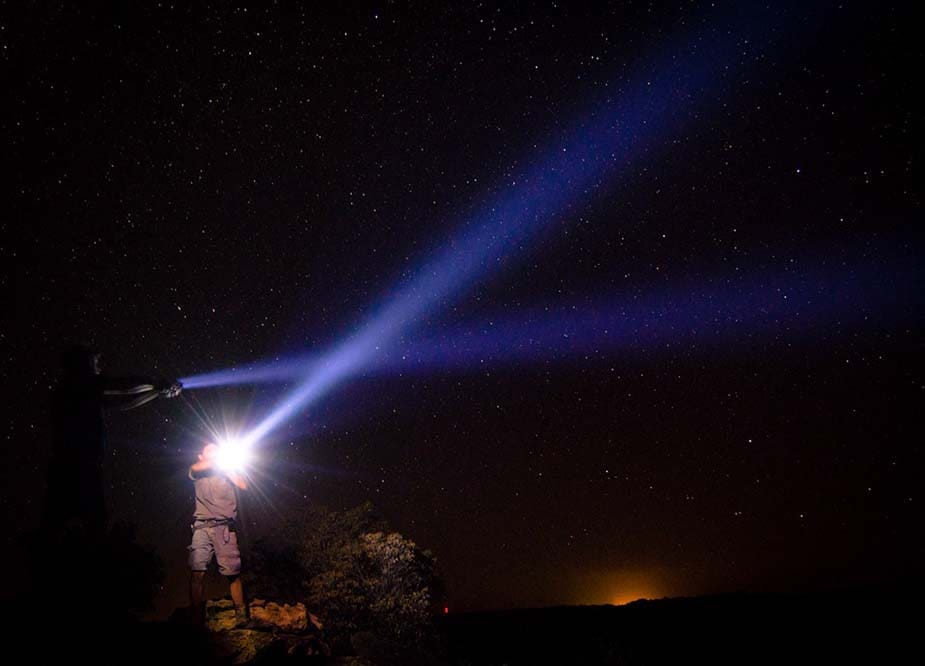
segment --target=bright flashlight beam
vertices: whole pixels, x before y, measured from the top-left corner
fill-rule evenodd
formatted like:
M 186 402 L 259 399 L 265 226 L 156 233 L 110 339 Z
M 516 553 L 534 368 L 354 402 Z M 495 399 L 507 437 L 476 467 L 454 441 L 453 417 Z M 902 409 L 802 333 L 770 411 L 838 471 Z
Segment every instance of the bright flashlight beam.
M 920 270 L 902 249 L 885 244 L 869 251 L 877 260 L 842 256 L 836 268 L 825 268 L 820 257 L 808 257 L 788 263 L 785 269 L 722 274 L 683 284 L 583 299 L 580 305 L 571 302 L 547 303 L 532 309 L 499 313 L 484 321 L 463 324 L 432 337 L 404 341 L 374 357 L 364 369 L 364 374 L 384 375 L 411 372 L 468 372 L 501 365 L 556 361 L 582 357 L 604 358 L 612 355 L 655 354 L 682 348 L 689 352 L 723 347 L 730 350 L 757 344 L 796 343 L 803 339 L 833 338 L 877 327 L 893 328 L 913 312 Z M 237 383 L 282 382 L 297 380 L 316 358 L 298 357 L 254 365 L 233 375 Z M 221 373 L 209 373 L 201 378 L 222 377 Z
M 835 339 L 865 331 L 894 328 L 914 315 L 920 271 L 902 257 L 891 262 L 884 256 L 882 262 L 849 263 L 836 270 L 808 269 L 723 277 L 585 303 L 579 307 L 566 303 L 513 313 L 504 313 L 478 325 L 461 326 L 432 338 L 394 347 L 375 370 L 382 372 L 422 373 L 481 371 L 488 367 L 583 358 L 650 356 L 658 354 L 712 352 L 719 348 L 730 353 L 749 347 Z
M 236 367 L 185 377 L 180 379 L 184 389 L 191 389 L 248 384 L 264 384 L 290 381 L 298 377 L 306 377 L 317 363 L 317 357 L 301 356 L 293 358 L 277 358 L 271 361 Z
M 331 349 L 295 388 L 245 438 L 248 442 L 260 439 L 349 376 L 372 363 L 377 353 L 389 347 L 428 311 L 445 308 L 452 298 L 478 279 L 484 279 L 502 267 L 510 257 L 526 251 L 529 240 L 635 166 L 706 109 L 706 104 L 718 102 L 737 82 L 731 74 L 749 61 L 760 60 L 777 39 L 796 40 L 790 25 L 785 36 L 774 31 L 787 11 L 779 5 L 735 7 L 742 14 L 732 20 L 714 20 L 707 28 L 667 46 L 661 56 L 646 63 L 631 80 L 617 82 L 611 94 L 597 110 L 558 141 L 553 141 L 532 165 L 511 177 L 501 195 L 463 225 L 463 232 L 430 258 L 412 278 L 351 336 Z

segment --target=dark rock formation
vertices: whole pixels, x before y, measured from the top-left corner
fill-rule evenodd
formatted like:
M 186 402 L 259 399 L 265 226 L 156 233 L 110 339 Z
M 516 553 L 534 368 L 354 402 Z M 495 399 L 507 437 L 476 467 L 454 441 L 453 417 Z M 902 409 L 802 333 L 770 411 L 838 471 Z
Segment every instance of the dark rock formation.
M 321 634 L 322 626 L 317 617 L 307 611 L 304 604 L 282 604 L 256 599 L 250 603 L 251 620 L 245 628 L 237 628 L 234 606 L 230 600 L 208 601 L 206 608 L 206 621 L 216 656 L 236 664 L 245 664 L 257 661 L 284 659 L 288 657 L 327 656 L 331 653 Z

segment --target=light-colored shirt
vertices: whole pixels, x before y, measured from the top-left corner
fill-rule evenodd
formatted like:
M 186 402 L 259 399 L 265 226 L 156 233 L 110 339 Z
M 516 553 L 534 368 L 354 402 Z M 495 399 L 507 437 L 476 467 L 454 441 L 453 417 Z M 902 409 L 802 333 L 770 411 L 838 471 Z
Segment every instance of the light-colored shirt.
M 237 516 L 236 488 L 229 478 L 223 473 L 216 471 L 208 471 L 196 476 L 190 471 L 189 477 L 194 481 L 195 493 L 195 511 L 193 516 L 195 520 L 210 520 L 218 519 L 235 520 Z

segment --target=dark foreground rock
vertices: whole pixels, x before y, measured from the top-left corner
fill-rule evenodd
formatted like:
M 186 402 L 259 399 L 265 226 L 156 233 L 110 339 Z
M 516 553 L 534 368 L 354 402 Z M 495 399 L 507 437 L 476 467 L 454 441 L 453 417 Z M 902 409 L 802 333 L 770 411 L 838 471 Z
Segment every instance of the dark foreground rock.
M 244 664 L 292 658 L 330 656 L 330 651 L 322 637 L 322 626 L 317 617 L 307 611 L 303 604 L 280 604 L 255 598 L 250 605 L 251 621 L 244 627 L 238 627 L 233 603 L 229 600 L 209 601 L 206 607 L 206 625 L 214 655 L 221 660 L 235 664 Z

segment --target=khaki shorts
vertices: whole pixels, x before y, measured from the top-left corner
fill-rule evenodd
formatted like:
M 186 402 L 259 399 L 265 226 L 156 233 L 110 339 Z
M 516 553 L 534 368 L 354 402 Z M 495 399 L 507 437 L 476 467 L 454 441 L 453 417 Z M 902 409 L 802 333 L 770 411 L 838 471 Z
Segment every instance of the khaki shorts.
M 196 521 L 193 525 L 192 543 L 189 547 L 189 566 L 192 571 L 205 571 L 214 554 L 221 574 L 225 576 L 235 576 L 240 574 L 241 568 L 241 559 L 236 532 L 231 531 L 228 524 L 211 526 L 201 521 Z

